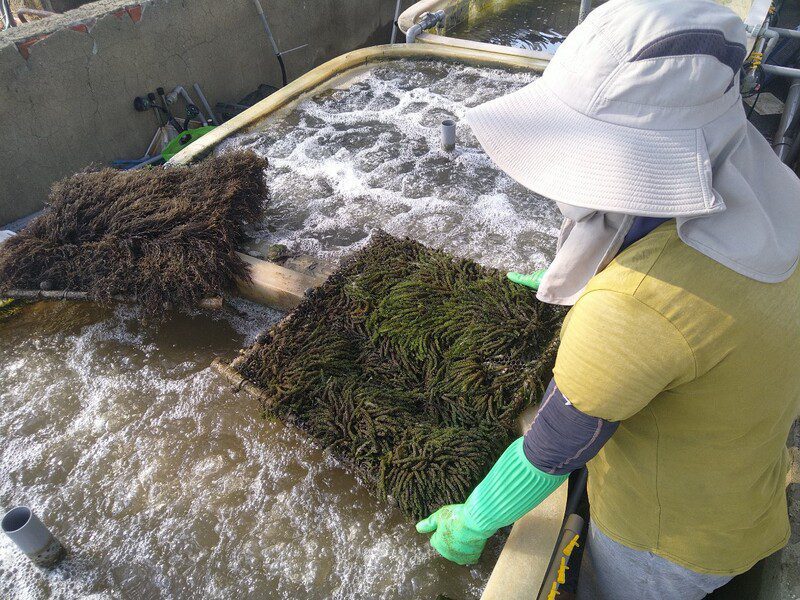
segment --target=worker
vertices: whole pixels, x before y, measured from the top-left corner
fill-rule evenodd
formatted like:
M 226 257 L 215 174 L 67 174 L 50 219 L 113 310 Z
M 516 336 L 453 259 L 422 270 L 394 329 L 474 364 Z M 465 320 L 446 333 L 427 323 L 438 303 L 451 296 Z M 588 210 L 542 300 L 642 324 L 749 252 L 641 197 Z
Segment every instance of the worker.
M 785 484 L 788 467 L 787 438 L 800 406 L 800 307 L 800 183 L 746 118 L 739 89 L 740 69 L 746 55 L 746 26 L 732 11 L 709 0 L 611 0 L 595 9 L 565 40 L 540 78 L 518 91 L 469 110 L 466 118 L 484 149 L 498 166 L 530 190 L 555 201 L 564 217 L 554 260 L 542 278 L 511 277 L 537 286 L 540 301 L 572 306 L 564 323 L 552 380 L 529 432 L 512 443 L 463 504 L 445 506 L 416 525 L 441 555 L 462 565 L 476 562 L 488 538 L 538 505 L 576 469 L 588 464 L 591 517 L 577 598 L 683 600 L 701 598 L 787 544 L 790 535 Z

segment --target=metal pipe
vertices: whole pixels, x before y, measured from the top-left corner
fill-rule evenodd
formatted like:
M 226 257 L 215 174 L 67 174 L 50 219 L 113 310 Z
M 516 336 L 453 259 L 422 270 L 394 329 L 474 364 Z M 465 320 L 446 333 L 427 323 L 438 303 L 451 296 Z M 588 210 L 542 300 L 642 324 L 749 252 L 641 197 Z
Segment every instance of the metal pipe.
M 402 0 L 397 0 L 393 23 L 392 24 L 392 32 L 390 42 L 392 44 L 396 44 L 397 32 L 399 28 L 398 21 L 401 11 Z
M 579 10 L 578 23 L 581 23 L 586 17 L 591 9 L 592 0 L 581 0 L 580 6 Z
M 795 79 L 800 78 L 800 69 L 768 64 L 761 65 L 764 72 L 768 74 L 782 76 Z
M 456 123 L 451 119 L 442 120 L 441 127 L 441 148 L 446 152 L 451 152 L 455 150 L 456 140 Z
M 193 87 L 203 106 L 207 113 L 208 113 L 210 122 L 214 125 L 219 125 L 215 115 L 208 101 L 203 93 L 199 83 L 195 83 Z
M 406 43 L 414 43 L 418 35 L 424 31 L 433 27 L 444 20 L 445 14 L 446 13 L 442 10 L 433 13 L 427 12 L 422 14 L 420 21 L 411 27 L 406 34 Z
M 788 91 L 780 121 L 774 137 L 773 148 L 778 156 L 783 162 L 787 162 L 789 156 L 793 145 L 794 139 L 797 133 L 796 128 L 800 114 L 800 79 L 794 79 Z
M 287 85 L 288 80 L 285 65 L 282 56 L 270 27 L 265 13 L 261 4 L 260 0 L 252 0 L 255 6 L 261 21 L 280 66 L 283 86 Z
M 7 512 L 2 520 L 2 530 L 35 565 L 42 568 L 49 568 L 54 566 L 64 558 L 66 551 L 61 543 L 36 516 L 29 507 L 19 506 Z

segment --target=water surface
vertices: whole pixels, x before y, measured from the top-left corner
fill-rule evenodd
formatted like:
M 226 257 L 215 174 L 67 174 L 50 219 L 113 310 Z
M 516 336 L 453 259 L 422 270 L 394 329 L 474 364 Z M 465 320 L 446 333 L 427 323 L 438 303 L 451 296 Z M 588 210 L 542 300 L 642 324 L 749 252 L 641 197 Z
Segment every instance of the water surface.
M 483 151 L 463 119 L 466 109 L 525 86 L 537 77 L 533 73 L 467 66 L 431 60 L 400 60 L 370 70 L 345 89 L 330 89 L 316 94 L 289 112 L 271 117 L 247 133 L 232 137 L 220 149 L 250 148 L 271 161 L 267 176 L 273 199 L 262 227 L 253 234 L 265 243 L 283 243 L 298 251 L 335 261 L 365 244 L 372 230 L 379 227 L 397 236 L 406 236 L 498 268 L 524 270 L 544 267 L 552 259 L 560 218 L 554 204 L 522 187 L 498 169 Z M 451 154 L 440 150 L 440 124 L 446 117 L 457 120 L 457 150 Z
M 567 34 L 576 26 L 580 4 L 579 0 L 513 0 L 509 2 L 489 3 L 488 7 L 474 18 L 465 20 L 446 30 L 445 36 L 543 52 L 554 53 Z
M 4 538 L 0 539 L 0 599 L 35 599 L 334 598 L 478 598 L 503 542 L 494 537 L 478 566 L 461 568 L 437 556 L 401 513 L 372 498 L 349 473 L 295 430 L 260 418 L 258 405 L 244 394 L 237 395 L 208 367 L 216 355 L 229 358 L 281 315 L 240 300 L 218 315 L 172 316 L 165 324 L 146 323 L 134 308 L 99 309 L 83 304 L 57 303 L 30 305 L 0 326 L 0 509 L 28 503 L 64 540 L 74 553 L 53 573 L 38 572 Z M 525 190 L 493 166 L 463 122 L 459 127 L 457 152 L 448 154 L 439 149 L 439 124 L 444 117 L 461 120 L 467 108 L 532 82 L 533 74 L 460 66 L 434 61 L 401 61 L 366 72 L 347 88 L 324 91 L 285 114 L 225 143 L 226 148 L 244 146 L 270 157 L 267 177 L 274 196 L 266 217 L 253 233 L 264 243 L 279 242 L 334 262 L 365 243 L 376 226 L 498 267 L 524 270 L 544 266 L 552 256 L 559 220 L 552 203 Z
M 262 328 L 276 321 L 278 313 L 240 301 L 223 317 L 175 317 L 160 326 L 144 324 L 135 309 L 103 310 L 80 304 L 37 304 L 0 325 L 0 508 L 28 503 L 74 551 L 68 560 L 50 574 L 35 569 L 3 535 L 0 541 L 0 599 L 134 599 L 239 598 L 434 598 L 441 593 L 456 599 L 477 598 L 499 553 L 501 540 L 495 539 L 479 565 L 461 568 L 437 556 L 401 513 L 376 500 L 330 456 L 311 446 L 305 436 L 280 424 L 261 419 L 257 404 L 245 394 L 236 395 L 208 366 L 217 354 L 230 356 Z

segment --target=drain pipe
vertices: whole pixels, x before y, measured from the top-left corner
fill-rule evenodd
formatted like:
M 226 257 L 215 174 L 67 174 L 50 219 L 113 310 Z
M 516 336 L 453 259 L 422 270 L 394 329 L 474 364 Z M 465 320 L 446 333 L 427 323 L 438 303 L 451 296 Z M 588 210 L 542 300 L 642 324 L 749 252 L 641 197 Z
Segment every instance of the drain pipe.
M 586 17 L 591 9 L 591 4 L 592 4 L 591 0 L 581 0 L 579 10 L 578 23 L 581 23 Z
M 35 565 L 41 568 L 51 568 L 63 559 L 66 554 L 64 547 L 60 542 L 35 515 L 28 506 L 19 506 L 7 512 L 2 520 L 2 530 Z
M 281 69 L 282 85 L 287 86 L 287 74 L 284 61 L 273 35 L 265 13 L 261 4 L 260 0 L 252 0 L 255 6 L 263 26 L 268 37 L 274 53 L 277 59 Z
M 446 152 L 451 152 L 455 150 L 456 140 L 456 125 L 454 120 L 450 119 L 442 120 L 441 127 L 441 148 Z
M 424 31 L 431 28 L 440 23 L 444 20 L 445 14 L 446 13 L 442 10 L 433 13 L 427 12 L 422 14 L 420 21 L 411 27 L 406 34 L 406 43 L 414 43 L 418 35 Z

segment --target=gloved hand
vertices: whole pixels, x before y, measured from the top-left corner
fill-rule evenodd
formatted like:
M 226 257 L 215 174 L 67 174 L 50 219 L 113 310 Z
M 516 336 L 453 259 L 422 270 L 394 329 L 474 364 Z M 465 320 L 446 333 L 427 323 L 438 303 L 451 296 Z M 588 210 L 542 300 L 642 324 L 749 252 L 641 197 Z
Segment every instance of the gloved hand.
M 481 531 L 473 530 L 470 526 L 471 518 L 466 512 L 466 504 L 457 504 L 444 506 L 425 519 L 416 524 L 416 528 L 419 533 L 433 533 L 430 543 L 441 555 L 451 561 L 461 565 L 473 564 L 478 561 L 487 540 L 491 535 Z
M 514 522 L 538 505 L 567 479 L 568 475 L 553 475 L 542 472 L 529 462 L 523 451 L 523 437 L 513 442 L 471 494 L 465 503 L 445 506 L 417 524 L 417 531 L 421 533 L 433 533 L 431 544 L 442 556 L 454 562 L 464 565 L 477 562 L 486 542 L 498 529 Z
M 534 290 L 538 290 L 542 280 L 548 269 L 539 269 L 530 274 L 522 274 L 515 272 L 509 272 L 507 275 L 508 279 L 513 282 L 533 289 Z

